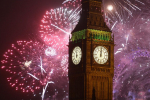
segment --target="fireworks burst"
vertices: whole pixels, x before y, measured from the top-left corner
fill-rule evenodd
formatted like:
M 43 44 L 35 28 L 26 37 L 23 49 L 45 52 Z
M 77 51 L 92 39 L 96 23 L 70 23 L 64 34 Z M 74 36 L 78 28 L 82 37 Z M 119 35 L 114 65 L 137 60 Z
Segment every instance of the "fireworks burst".
M 115 66 L 114 87 L 114 99 L 117 100 L 121 100 L 123 99 L 127 100 L 132 99 L 130 100 L 141 99 L 149 99 L 150 90 L 149 75 L 149 49 L 150 45 L 149 34 L 150 29 L 149 27 L 150 23 L 149 10 L 149 4 L 148 0 L 147 1 L 135 0 L 115 0 L 109 1 L 111 0 L 103 1 L 104 8 L 103 8 L 105 20 L 107 24 L 112 31 L 115 37 L 115 45 L 116 43 L 115 50 L 115 61 Z M 79 7 L 79 0 L 67 0 L 64 2 L 66 7 L 70 7 L 70 5 L 74 5 L 70 8 L 77 7 L 75 8 Z M 113 9 L 109 10 L 107 10 L 109 4 L 110 5 L 111 5 Z
M 67 78 L 63 76 L 62 75 L 64 70 L 59 66 L 56 66 L 53 62 L 51 58 L 46 56 L 46 54 L 45 54 L 47 46 L 38 42 L 29 41 L 31 42 L 23 41 L 17 41 L 17 44 L 12 44 L 12 48 L 7 51 L 3 56 L 5 57 L 5 59 L 1 61 L 3 65 L 1 68 L 6 70 L 6 71 L 10 73 L 11 76 L 7 78 L 7 80 L 11 86 L 11 87 L 15 87 L 16 91 L 17 90 L 31 94 L 33 94 L 33 96 L 40 95 L 42 95 L 42 100 L 44 99 L 45 92 L 47 97 L 54 99 L 55 98 L 61 98 L 56 95 L 61 95 L 65 100 L 66 93 L 65 93 L 65 97 L 63 92 L 61 91 L 66 92 L 67 92 L 66 85 L 67 83 L 65 84 L 64 80 L 67 81 Z M 43 92 L 41 91 L 42 89 L 43 87 Z M 59 86 L 56 85 L 60 84 L 59 85 Z
M 42 25 L 40 25 L 41 29 L 40 31 L 41 35 L 41 38 L 49 45 L 53 45 L 53 42 L 54 42 L 53 40 L 53 36 L 54 38 L 56 37 L 60 38 L 60 37 L 63 39 L 60 39 L 62 43 L 62 44 L 60 45 L 64 45 L 67 44 L 62 42 L 66 42 L 65 39 L 67 35 L 69 37 L 66 38 L 70 37 L 68 35 L 69 35 L 74 28 L 78 22 L 79 18 L 80 18 L 77 12 L 73 10 L 70 10 L 66 8 L 65 9 L 63 8 L 57 8 L 55 9 L 51 9 L 50 11 L 46 11 L 46 15 L 45 13 L 43 20 L 42 18 Z M 58 42 L 59 42 L 59 38 L 58 40 L 55 41 Z M 53 41 L 52 43 L 51 41 Z
M 56 65 L 58 64 L 62 64 L 61 65 L 64 70 L 64 73 L 67 77 L 68 68 L 67 70 L 68 64 L 68 47 L 67 47 L 69 39 L 69 36 L 71 32 L 74 28 L 78 22 L 79 18 L 79 10 L 78 12 L 75 10 L 69 10 L 69 8 L 58 8 L 54 9 L 49 10 L 51 11 L 46 11 L 46 15 L 45 13 L 43 20 L 42 18 L 42 25 L 40 25 L 41 29 L 40 28 L 40 33 L 41 37 L 46 44 L 47 45 L 50 47 L 46 49 L 49 50 L 51 49 L 51 52 L 47 52 L 46 55 L 56 55 L 56 56 L 53 60 Z M 57 62 L 59 61 L 60 63 Z
M 149 78 L 149 52 L 150 42 L 148 38 L 149 36 L 149 30 L 150 30 L 148 26 L 150 25 L 149 8 L 149 4 L 147 1 L 133 0 L 113 0 L 109 2 L 104 1 L 104 5 L 113 5 L 113 11 L 108 11 L 105 7 L 104 11 L 105 13 L 105 17 L 107 24 L 113 32 L 115 37 L 115 45 L 116 43 L 115 50 L 115 61 L 115 67 L 114 86 L 114 100 L 133 100 L 137 99 L 148 100 L 149 98 L 149 91 L 150 87 Z
M 51 99 L 64 100 L 68 100 L 68 82 L 67 78 L 68 64 L 68 41 L 69 35 L 76 25 L 80 17 L 79 15 L 81 10 L 81 0 L 64 0 L 63 4 L 65 8 L 58 8 L 47 11 L 42 20 L 42 24 L 40 26 L 40 36 L 45 43 L 46 44 L 42 44 L 38 42 L 29 41 L 31 42 L 23 41 L 18 41 L 17 44 L 12 44 L 12 48 L 7 51 L 4 55 L 5 59 L 1 61 L 4 66 L 0 67 L 10 73 L 11 77 L 7 78 L 9 84 L 17 90 L 21 90 L 23 92 L 31 93 L 35 96 L 36 95 L 42 95 L 42 99 L 45 99 L 44 94 Z M 105 1 L 103 0 L 104 10 L 106 22 L 109 27 L 113 32 L 115 37 L 115 59 L 115 65 L 114 88 L 114 100 L 121 100 L 149 99 L 150 90 L 149 77 L 149 67 L 150 55 L 149 51 L 150 49 L 149 30 L 150 32 L 149 25 L 150 27 L 149 6 L 150 2 L 147 0 L 143 1 L 139 0 L 111 0 L 109 3 L 109 0 Z M 107 10 L 107 5 L 112 5 L 113 9 L 110 11 Z M 42 92 L 35 92 L 41 89 L 44 91 Z
M 80 11 L 75 10 L 73 9 L 69 10 L 69 8 L 64 8 L 60 7 L 62 8 L 51 9 L 50 11 L 46 11 L 46 15 L 45 13 L 43 20 L 42 18 L 42 23 L 40 26 L 40 35 L 43 40 L 48 47 L 45 52 L 47 56 L 47 57 L 51 58 L 53 63 L 57 66 L 59 66 L 62 70 L 62 76 L 65 78 L 59 79 L 56 80 L 61 80 L 61 83 L 65 85 L 64 87 L 59 87 L 65 90 L 58 93 L 64 93 L 66 98 L 68 97 L 68 80 L 65 79 L 68 79 L 68 47 L 67 47 L 69 39 L 69 36 L 71 32 L 74 28 L 78 22 L 79 18 L 80 18 L 79 13 Z M 56 87 L 61 86 L 60 83 L 56 82 L 55 85 Z M 61 98 L 63 97 L 59 96 L 59 100 L 63 99 Z M 55 75 L 58 76 L 58 74 Z M 56 94 L 58 94 L 57 92 Z M 62 83 L 63 82 L 65 83 Z

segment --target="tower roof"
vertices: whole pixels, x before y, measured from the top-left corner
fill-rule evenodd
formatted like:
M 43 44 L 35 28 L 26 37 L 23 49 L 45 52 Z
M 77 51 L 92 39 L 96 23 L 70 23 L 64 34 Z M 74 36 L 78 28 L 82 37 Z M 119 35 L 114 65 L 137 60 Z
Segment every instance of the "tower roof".
M 104 20 L 103 16 L 103 12 L 101 12 L 102 4 L 102 0 L 82 0 L 82 10 L 80 19 L 77 25 L 73 31 L 72 32 L 72 33 L 85 29 L 94 29 L 104 31 L 111 32 L 109 28 L 107 26 Z

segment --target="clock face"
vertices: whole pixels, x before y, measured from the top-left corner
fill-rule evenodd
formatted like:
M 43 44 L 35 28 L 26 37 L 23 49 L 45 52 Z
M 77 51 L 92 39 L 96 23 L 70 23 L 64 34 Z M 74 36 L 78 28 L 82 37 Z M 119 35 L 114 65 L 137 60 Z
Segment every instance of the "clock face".
M 78 46 L 74 48 L 72 54 L 72 60 L 75 65 L 78 65 L 79 64 L 81 60 L 82 54 L 81 48 Z
M 108 58 L 108 52 L 106 48 L 102 46 L 98 46 L 94 49 L 93 54 L 94 60 L 99 64 L 103 64 L 107 62 Z

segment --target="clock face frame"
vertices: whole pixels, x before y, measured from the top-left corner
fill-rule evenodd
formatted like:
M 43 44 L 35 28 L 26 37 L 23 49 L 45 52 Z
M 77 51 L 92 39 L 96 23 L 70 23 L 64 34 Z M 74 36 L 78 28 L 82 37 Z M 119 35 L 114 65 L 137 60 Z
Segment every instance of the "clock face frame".
M 73 64 L 78 65 L 80 63 L 82 55 L 82 51 L 80 47 L 78 46 L 77 46 L 73 49 L 72 54 L 72 60 Z
M 93 53 L 93 57 L 96 63 L 101 64 L 105 64 L 108 60 L 108 50 L 103 46 L 98 46 L 94 49 Z

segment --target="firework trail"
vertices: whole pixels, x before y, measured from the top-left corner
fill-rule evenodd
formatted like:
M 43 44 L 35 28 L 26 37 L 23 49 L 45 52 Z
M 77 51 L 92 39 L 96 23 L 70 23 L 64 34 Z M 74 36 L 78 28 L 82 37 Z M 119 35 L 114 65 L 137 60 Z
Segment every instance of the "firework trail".
M 82 5 L 81 2 L 83 0 L 65 0 L 62 4 L 65 6 L 63 7 L 67 7 L 69 9 L 73 9 L 77 12 L 79 13 L 81 10 Z

